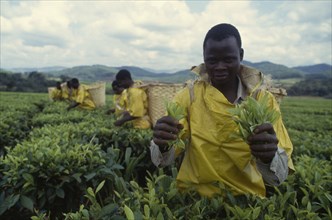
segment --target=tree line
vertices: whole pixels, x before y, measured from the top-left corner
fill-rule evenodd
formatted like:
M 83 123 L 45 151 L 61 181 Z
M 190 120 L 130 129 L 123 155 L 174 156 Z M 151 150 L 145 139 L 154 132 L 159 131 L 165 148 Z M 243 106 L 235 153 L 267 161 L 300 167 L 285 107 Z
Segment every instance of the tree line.
M 11 73 L 1 70 L 0 73 L 0 91 L 24 92 L 46 92 L 48 91 L 48 87 L 53 87 L 55 86 L 57 81 L 65 82 L 66 81 L 70 79 L 71 78 L 66 76 L 62 76 L 58 77 L 61 79 L 53 79 L 47 78 L 45 74 L 40 72 L 35 71 L 26 73 Z
M 291 86 L 287 91 L 288 95 L 293 96 L 316 96 L 328 98 L 332 98 L 332 79 L 331 75 L 324 74 L 320 75 L 316 74 L 311 74 L 306 76 L 304 80 L 298 82 Z

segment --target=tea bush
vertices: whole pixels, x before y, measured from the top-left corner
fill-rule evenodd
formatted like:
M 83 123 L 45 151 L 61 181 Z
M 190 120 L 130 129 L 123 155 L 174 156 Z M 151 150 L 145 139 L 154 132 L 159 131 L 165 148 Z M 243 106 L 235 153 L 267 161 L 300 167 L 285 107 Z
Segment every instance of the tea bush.
M 130 123 L 123 127 L 113 127 L 115 116 L 105 115 L 108 106 L 93 111 L 65 110 L 67 103 L 45 101 L 47 96 L 14 94 L 21 99 L 16 99 L 12 93 L 0 93 L 5 99 L 0 101 L 7 104 L 0 107 L 4 113 L 1 117 L 6 123 L 0 124 L 3 146 L 7 146 L 8 154 L 0 158 L 0 174 L 2 178 L 0 182 L 0 219 L 65 219 L 69 220 L 88 219 L 267 219 L 331 219 L 332 188 L 331 141 L 331 121 L 332 109 L 330 100 L 306 98 L 285 98 L 281 105 L 282 115 L 294 146 L 293 158 L 296 170 L 281 186 L 272 189 L 267 199 L 251 195 L 233 196 L 225 186 L 219 185 L 224 195 L 211 198 L 201 197 L 194 191 L 179 192 L 176 186 L 177 167 L 175 165 L 162 169 L 157 169 L 152 165 L 148 149 L 152 134 L 151 130 L 138 130 L 131 127 Z M 20 115 L 25 117 L 20 122 Z
M 45 95 L 26 93 L 28 94 L 14 93 L 0 93 L 0 100 L 4 103 L 0 105 L 0 112 L 1 110 L 0 119 L 0 156 L 5 153 L 4 148 L 5 146 L 12 147 L 17 144 L 27 136 L 31 129 L 31 119 L 35 114 L 41 110 L 41 103 L 46 101 Z M 33 102 L 31 96 L 35 98 Z M 17 100 L 21 100 L 18 102 Z

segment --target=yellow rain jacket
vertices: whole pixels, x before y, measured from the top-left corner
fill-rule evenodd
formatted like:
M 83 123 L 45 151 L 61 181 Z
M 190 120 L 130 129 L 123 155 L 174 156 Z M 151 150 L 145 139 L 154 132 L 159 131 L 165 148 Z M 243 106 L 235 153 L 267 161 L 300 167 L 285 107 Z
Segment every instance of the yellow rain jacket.
M 67 85 L 62 85 L 62 98 L 66 100 L 72 100 L 72 90 L 67 87 Z
M 52 100 L 60 100 L 62 97 L 62 90 L 60 90 L 56 88 L 52 90 L 51 95 Z
M 175 102 L 186 109 L 186 118 L 179 122 L 183 124 L 185 132 L 183 138 L 190 137 L 190 143 L 186 150 L 184 158 L 177 177 L 178 188 L 182 189 L 193 188 L 202 195 L 207 196 L 211 196 L 216 193 L 222 194 L 221 188 L 217 187 L 216 183 L 221 183 L 232 191 L 234 195 L 248 193 L 265 196 L 265 188 L 261 173 L 257 169 L 255 160 L 250 151 L 249 145 L 239 138 L 235 138 L 233 134 L 238 131 L 238 127 L 227 110 L 236 106 L 229 102 L 226 97 L 206 80 L 199 80 L 194 83 L 193 88 L 186 88 L 176 95 Z M 241 68 L 240 78 L 248 95 L 252 95 L 255 90 L 259 87 L 263 76 L 259 71 L 243 66 Z M 279 142 L 278 146 L 284 149 L 288 156 L 288 165 L 290 169 L 294 169 L 291 157 L 293 147 L 287 132 L 283 124 L 281 116 L 274 126 Z M 268 93 L 270 98 L 269 104 L 271 108 L 280 111 L 277 103 L 272 94 L 264 90 L 259 90 L 257 97 L 259 100 L 264 93 Z M 176 156 L 182 151 L 176 148 Z
M 122 116 L 121 115 L 125 110 L 125 102 L 127 93 L 125 89 L 121 94 L 114 94 L 113 97 L 113 101 L 115 112 L 116 117 Z
M 78 88 L 79 89 L 72 89 L 72 100 L 73 100 L 78 103 L 80 103 L 79 107 L 84 109 L 91 110 L 95 109 L 95 105 L 90 94 L 86 85 L 81 84 Z
M 148 104 L 147 95 L 146 93 L 143 89 L 131 87 L 127 89 L 126 88 L 125 105 L 126 109 L 129 113 L 131 116 L 135 117 L 139 117 L 139 118 L 132 120 L 133 125 L 135 128 L 146 129 L 150 128 L 151 126 L 150 119 L 148 115 Z

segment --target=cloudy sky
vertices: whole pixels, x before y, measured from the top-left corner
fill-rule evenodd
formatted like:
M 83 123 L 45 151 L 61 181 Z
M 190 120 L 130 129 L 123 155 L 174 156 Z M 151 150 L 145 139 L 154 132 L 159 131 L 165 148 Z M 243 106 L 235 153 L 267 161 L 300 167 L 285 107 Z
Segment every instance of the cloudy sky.
M 322 63 L 332 64 L 332 40 L 331 31 L 332 21 L 331 0 L 301 1 L 177 1 L 117 1 L 113 0 L 75 1 L 48 0 L 40 1 L 12 1 L 1 0 L 1 61 L 1 68 L 41 67 L 54 66 L 60 66 L 71 67 L 79 65 L 101 64 L 109 66 L 119 66 L 130 65 L 161 70 L 176 70 L 188 68 L 202 62 L 202 43 L 205 35 L 209 28 L 218 23 L 230 23 L 236 26 L 242 35 L 243 47 L 245 51 L 245 60 L 252 62 L 270 61 L 274 63 L 285 65 L 289 67 Z

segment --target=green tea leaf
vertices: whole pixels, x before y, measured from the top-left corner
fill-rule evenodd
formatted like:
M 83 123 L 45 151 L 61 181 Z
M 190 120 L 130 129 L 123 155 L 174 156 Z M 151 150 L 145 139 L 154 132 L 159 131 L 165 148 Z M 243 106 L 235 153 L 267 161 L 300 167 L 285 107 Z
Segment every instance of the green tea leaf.
M 22 195 L 20 197 L 20 202 L 22 206 L 30 210 L 31 211 L 33 211 L 33 200 L 26 196 Z

